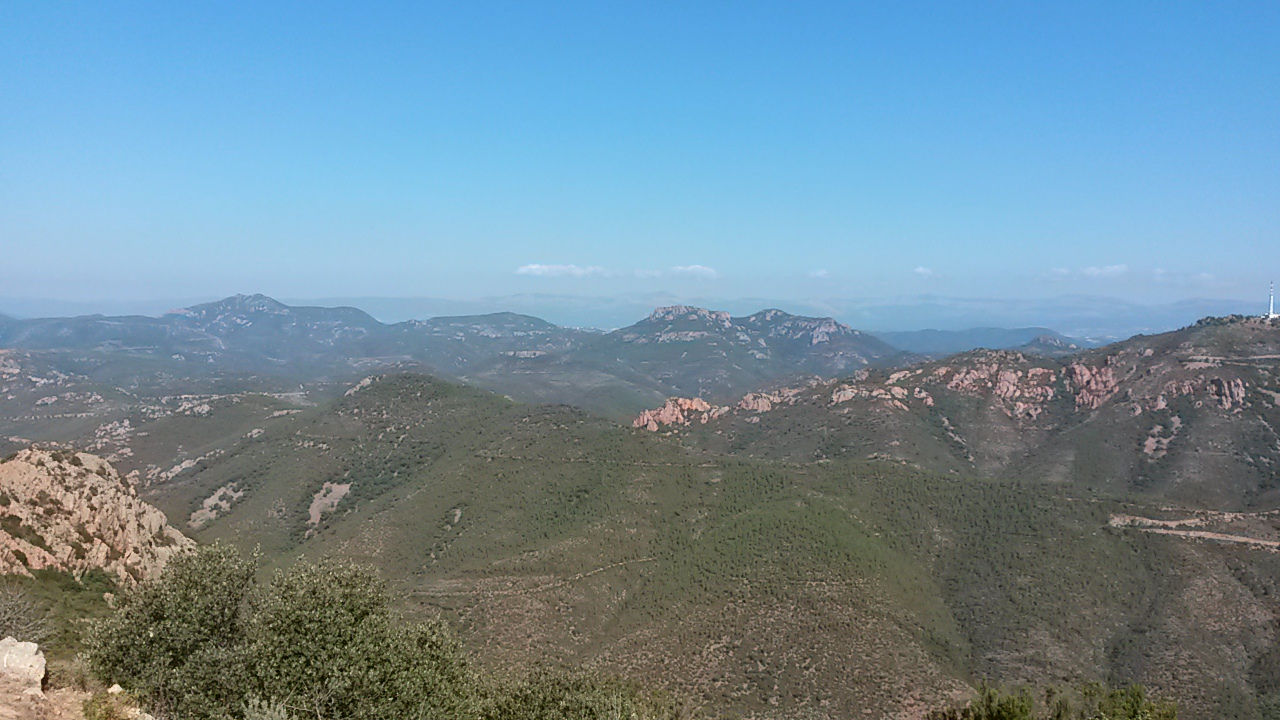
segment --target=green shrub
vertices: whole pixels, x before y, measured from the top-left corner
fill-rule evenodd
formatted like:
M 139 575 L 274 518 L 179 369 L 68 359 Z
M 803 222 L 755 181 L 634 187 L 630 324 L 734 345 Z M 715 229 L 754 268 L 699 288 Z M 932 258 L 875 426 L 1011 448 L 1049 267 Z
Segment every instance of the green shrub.
M 1024 689 L 1013 692 L 1004 692 L 984 684 L 979 689 L 978 696 L 966 707 L 949 709 L 932 713 L 928 716 L 928 720 L 1036 720 L 1035 703 L 1029 692 Z
M 121 595 L 117 613 L 93 625 L 87 642 L 89 663 L 94 673 L 106 684 L 119 683 L 153 713 L 193 720 L 219 720 L 230 717 L 273 717 L 271 713 L 316 718 L 424 720 L 474 717 L 474 682 L 462 649 L 442 621 L 406 624 L 390 611 L 390 600 L 374 571 L 347 563 L 300 564 L 277 575 L 266 589 L 254 587 L 255 562 L 244 559 L 231 547 L 213 545 L 176 557 L 161 576 Z
M 296 715 L 329 718 L 456 718 L 470 714 L 473 696 L 471 674 L 461 648 L 442 621 L 406 624 L 389 610 L 389 598 L 373 570 L 343 562 L 328 562 L 317 565 L 300 565 L 288 572 L 278 572 L 249 624 L 246 654 L 261 697 L 281 697 Z
M 197 719 L 217 717 L 219 709 L 240 705 L 247 682 L 242 646 L 245 607 L 255 570 L 255 562 L 243 559 L 236 550 L 228 546 L 214 545 L 175 557 L 161 576 L 119 596 L 117 612 L 91 626 L 86 645 L 91 670 L 107 685 L 118 683 L 152 710 Z
M 292 720 L 287 708 L 281 701 L 263 701 L 256 698 L 251 698 L 245 705 L 244 714 L 244 720 Z

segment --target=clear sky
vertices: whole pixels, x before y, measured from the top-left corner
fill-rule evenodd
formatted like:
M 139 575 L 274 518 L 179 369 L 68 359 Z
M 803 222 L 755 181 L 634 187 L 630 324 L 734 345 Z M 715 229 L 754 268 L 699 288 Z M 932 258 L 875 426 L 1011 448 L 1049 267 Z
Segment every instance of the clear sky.
M 592 295 L 649 292 L 762 297 L 857 297 L 938 293 L 963 296 L 1049 297 L 1073 292 L 1151 300 L 1257 296 L 1280 265 L 1280 2 L 758 3 L 730 2 L 207 3 L 0 3 L 0 295 L 73 299 L 218 296 L 247 291 L 290 297 L 380 296 L 473 297 L 537 292 Z

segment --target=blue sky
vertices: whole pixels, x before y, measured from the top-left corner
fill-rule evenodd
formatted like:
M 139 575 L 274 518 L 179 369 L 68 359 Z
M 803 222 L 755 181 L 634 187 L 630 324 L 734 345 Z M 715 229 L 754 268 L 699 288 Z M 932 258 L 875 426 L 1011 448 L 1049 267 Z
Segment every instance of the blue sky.
M 465 298 L 535 292 L 586 295 L 660 292 L 721 297 L 880 297 L 922 294 L 1023 298 L 1088 293 L 1157 302 L 1193 297 L 1253 297 L 1280 267 L 1280 3 L 1244 3 L 447 3 L 5 3 L 0 17 L 0 296 L 72 299 L 210 297 L 249 291 L 289 297 L 406 296 Z

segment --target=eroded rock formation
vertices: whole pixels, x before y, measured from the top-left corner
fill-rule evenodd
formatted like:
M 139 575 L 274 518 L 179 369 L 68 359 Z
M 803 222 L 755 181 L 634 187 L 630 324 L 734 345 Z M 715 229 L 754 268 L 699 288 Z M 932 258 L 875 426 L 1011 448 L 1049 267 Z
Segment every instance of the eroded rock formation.
M 713 406 L 700 398 L 677 398 L 669 398 L 662 407 L 654 410 L 644 410 L 633 422 L 633 427 L 657 431 L 660 427 L 672 425 L 687 425 L 695 419 L 704 424 L 728 412 L 730 408 Z
M 169 525 L 163 512 L 137 498 L 136 492 L 105 460 L 91 454 L 27 449 L 0 463 L 0 574 L 30 574 L 31 570 L 50 568 L 79 574 L 100 567 L 127 585 L 151 576 L 158 572 L 172 556 L 192 546 L 194 542 Z
M 1092 367 L 1081 363 L 1071 363 L 1065 370 L 1074 390 L 1077 407 L 1093 410 L 1098 408 L 1118 392 L 1119 384 L 1111 366 Z

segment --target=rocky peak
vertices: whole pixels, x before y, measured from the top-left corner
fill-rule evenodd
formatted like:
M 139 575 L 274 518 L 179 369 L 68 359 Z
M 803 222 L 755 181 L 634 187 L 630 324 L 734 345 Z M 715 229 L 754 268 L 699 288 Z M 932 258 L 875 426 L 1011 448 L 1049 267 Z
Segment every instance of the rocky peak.
M 100 567 L 127 585 L 154 575 L 174 555 L 192 546 L 193 542 L 168 524 L 165 514 L 139 499 L 134 488 L 124 481 L 110 464 L 93 454 L 33 449 L 23 450 L 0 463 L 0 574 L 27 574 L 36 569 L 57 569 L 77 574 Z
M 783 322 L 798 317 L 776 308 L 771 308 L 754 313 L 742 319 L 743 324 L 760 325 L 777 321 Z
M 676 322 L 681 320 L 716 325 L 727 329 L 733 326 L 729 312 L 711 310 L 685 305 L 674 305 L 655 309 L 647 319 L 651 322 Z
M 1036 344 L 1066 349 L 1079 349 L 1076 345 L 1068 342 L 1061 338 L 1051 335 L 1039 335 L 1028 344 Z
M 179 315 L 194 319 L 214 319 L 229 315 L 278 314 L 287 314 L 291 308 L 269 297 L 261 294 L 246 295 L 238 294 L 221 300 L 197 305 L 179 310 L 172 311 L 170 315 Z
M 814 345 L 826 342 L 837 336 L 859 336 L 860 332 L 830 317 L 817 318 L 793 315 L 777 309 L 771 309 L 756 313 L 738 321 L 742 325 L 756 331 L 765 333 L 766 337 L 806 341 Z

